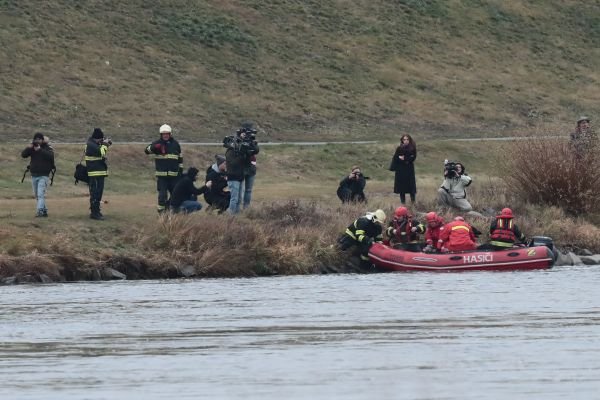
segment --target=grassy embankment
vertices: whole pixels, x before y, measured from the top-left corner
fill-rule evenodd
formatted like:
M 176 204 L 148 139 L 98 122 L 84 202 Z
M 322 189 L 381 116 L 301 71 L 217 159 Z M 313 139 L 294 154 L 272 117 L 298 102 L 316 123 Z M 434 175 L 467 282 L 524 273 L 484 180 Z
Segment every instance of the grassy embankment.
M 382 208 L 390 215 L 399 202 L 392 193 L 393 173 L 386 170 L 396 144 L 305 146 L 264 146 L 259 157 L 259 170 L 252 209 L 239 216 L 215 215 L 202 212 L 188 216 L 158 217 L 155 210 L 155 186 L 152 175 L 152 161 L 142 153 L 143 146 L 121 145 L 117 143 L 110 150 L 110 176 L 107 181 L 103 209 L 107 220 L 100 222 L 89 220 L 87 186 L 74 186 L 71 174 L 75 163 L 80 157 L 81 146 L 56 145 L 58 173 L 48 195 L 49 219 L 33 218 L 35 205 L 28 180 L 18 184 L 25 161 L 18 156 L 22 146 L 10 145 L 3 149 L 8 156 L 0 160 L 0 184 L 3 188 L 0 203 L 0 277 L 33 275 L 43 272 L 52 279 L 98 279 L 103 267 L 112 267 L 126 274 L 129 278 L 181 277 L 182 271 L 198 276 L 243 276 L 316 273 L 325 270 L 343 270 L 347 258 L 337 253 L 332 246 L 347 224 L 368 209 Z M 499 209 L 510 203 L 516 213 L 521 227 L 529 235 L 540 234 L 552 236 L 559 246 L 585 247 L 600 252 L 600 230 L 582 218 L 567 217 L 560 209 L 528 205 L 511 200 L 502 181 L 496 176 L 498 169 L 494 156 L 502 142 L 438 142 L 420 143 L 417 165 L 418 196 L 413 212 L 425 212 L 435 209 L 435 195 L 439 182 L 443 158 L 463 160 L 475 181 L 470 193 L 476 211 L 488 207 Z M 335 193 L 339 180 L 353 163 L 361 164 L 366 175 L 371 177 L 367 186 L 369 206 L 340 206 Z M 223 148 L 186 146 L 184 150 L 186 165 L 208 166 L 216 152 L 221 152 Z M 486 231 L 489 220 L 471 220 L 481 230 Z
M 570 125 L 579 114 L 599 115 L 600 13 L 598 2 L 582 0 L 563 1 L 431 0 L 349 0 L 283 0 L 267 2 L 261 0 L 159 1 L 132 0 L 115 5 L 111 2 L 0 0 L 0 120 L 4 139 L 27 139 L 38 130 L 75 141 L 98 125 L 117 140 L 145 138 L 164 122 L 172 124 L 179 139 L 217 140 L 247 118 L 257 121 L 266 134 L 261 140 L 363 138 L 366 130 L 381 138 L 405 128 L 431 134 L 477 134 L 504 131 L 550 119 Z

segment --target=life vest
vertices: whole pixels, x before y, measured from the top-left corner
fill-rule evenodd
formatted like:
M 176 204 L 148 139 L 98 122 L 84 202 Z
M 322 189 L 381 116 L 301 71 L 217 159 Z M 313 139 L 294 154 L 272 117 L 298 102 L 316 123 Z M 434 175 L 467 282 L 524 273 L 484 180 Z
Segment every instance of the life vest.
M 490 244 L 497 246 L 506 247 L 511 247 L 515 243 L 517 239 L 515 233 L 515 227 L 512 218 L 508 218 L 497 216 L 496 219 L 496 226 L 493 230 L 490 235 Z
M 453 221 L 453 222 L 446 224 L 441 234 L 440 238 L 444 243 L 444 247 L 448 248 L 451 251 L 462 251 L 475 249 L 476 247 L 474 234 L 469 224 L 462 221 Z

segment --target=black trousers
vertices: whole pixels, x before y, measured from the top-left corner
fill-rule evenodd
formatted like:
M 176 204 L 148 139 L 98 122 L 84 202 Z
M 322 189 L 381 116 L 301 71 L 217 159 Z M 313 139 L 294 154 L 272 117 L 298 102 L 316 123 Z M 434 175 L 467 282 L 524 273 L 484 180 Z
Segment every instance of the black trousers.
M 353 192 L 349 189 L 345 188 L 338 188 L 337 193 L 338 198 L 343 202 L 341 203 L 354 202 L 366 202 L 366 198 L 364 194 L 364 192 Z
M 167 209 L 169 206 L 170 198 L 172 195 L 174 187 L 178 180 L 178 177 L 157 177 L 158 204 L 158 210 L 161 211 Z
M 102 199 L 104 188 L 104 184 L 105 176 L 98 176 L 94 177 L 89 177 L 89 181 L 88 186 L 89 184 L 90 202 L 90 208 L 93 213 L 100 211 L 100 206 Z

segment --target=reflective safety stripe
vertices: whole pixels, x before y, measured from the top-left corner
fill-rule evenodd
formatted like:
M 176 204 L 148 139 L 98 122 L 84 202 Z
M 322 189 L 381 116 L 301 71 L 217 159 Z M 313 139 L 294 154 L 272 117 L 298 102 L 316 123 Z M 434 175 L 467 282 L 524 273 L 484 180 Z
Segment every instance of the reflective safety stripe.
M 451 229 L 452 231 L 457 230 L 466 230 L 468 232 L 471 230 L 468 227 L 464 226 L 453 226 Z
M 179 172 L 169 171 L 156 171 L 155 174 L 155 176 L 160 177 L 177 177 L 179 174 Z
M 157 208 L 158 211 L 162 211 L 166 209 L 166 207 L 161 205 L 158 205 Z
M 498 241 L 490 241 L 490 244 L 494 246 L 503 247 L 513 247 L 513 243 L 510 243 Z
M 354 234 L 350 229 L 346 229 L 345 234 L 346 234 L 352 238 L 352 239 L 357 240 L 356 236 Z
M 106 171 L 88 171 L 88 175 L 89 177 L 100 176 L 108 176 L 108 172 Z
M 85 161 L 99 161 L 103 160 L 103 157 L 97 157 L 89 156 L 85 156 Z
M 369 257 L 361 254 L 360 257 L 360 259 L 364 261 L 368 261 L 369 259 Z
M 177 154 L 163 154 L 165 155 L 160 154 L 159 155 L 155 155 L 155 158 L 158 159 L 174 159 L 179 160 L 180 156 Z

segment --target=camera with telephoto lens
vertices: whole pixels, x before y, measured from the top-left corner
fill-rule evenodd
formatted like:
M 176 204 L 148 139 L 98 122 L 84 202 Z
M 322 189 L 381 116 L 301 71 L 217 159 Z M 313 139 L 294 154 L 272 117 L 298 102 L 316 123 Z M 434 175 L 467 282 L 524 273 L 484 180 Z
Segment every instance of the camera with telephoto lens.
M 444 165 L 444 170 L 447 171 L 446 176 L 449 178 L 453 178 L 457 176 L 458 174 L 456 169 L 457 163 L 452 161 L 446 161 Z
M 113 142 L 112 141 L 110 138 L 103 138 L 100 143 L 102 145 L 111 146 Z
M 370 177 L 366 176 L 363 175 L 362 172 L 357 172 L 359 173 L 353 173 L 351 174 L 355 177 L 352 179 L 358 179 L 362 178 L 366 180 L 370 179 Z

